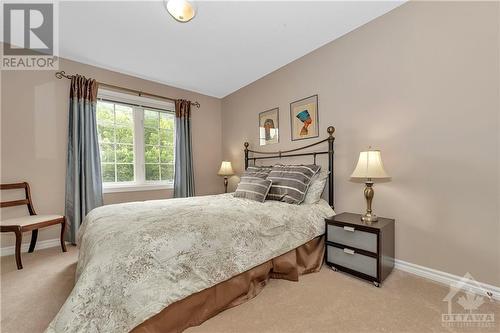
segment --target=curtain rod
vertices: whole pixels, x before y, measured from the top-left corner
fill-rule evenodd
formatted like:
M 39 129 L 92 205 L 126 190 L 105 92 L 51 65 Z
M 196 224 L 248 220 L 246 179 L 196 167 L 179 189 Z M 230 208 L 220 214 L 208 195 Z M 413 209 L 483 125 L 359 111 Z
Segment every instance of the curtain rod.
M 120 90 L 125 91 L 136 94 L 139 96 L 147 96 L 166 100 L 175 101 L 177 99 L 144 92 L 128 88 L 118 86 L 105 83 L 101 82 L 98 82 L 99 87 L 100 86 L 117 89 Z M 55 73 L 55 75 L 58 79 L 62 79 L 63 77 L 67 79 L 72 79 L 73 75 L 69 75 L 64 72 L 66 71 L 59 71 Z M 201 106 L 199 102 L 195 101 L 190 104 L 198 108 Z

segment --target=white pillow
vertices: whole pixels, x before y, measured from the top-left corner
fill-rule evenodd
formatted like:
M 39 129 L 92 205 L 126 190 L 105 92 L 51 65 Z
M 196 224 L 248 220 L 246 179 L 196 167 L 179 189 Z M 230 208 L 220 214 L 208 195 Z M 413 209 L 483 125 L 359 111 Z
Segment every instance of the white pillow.
M 312 179 L 309 187 L 306 194 L 303 204 L 312 204 L 316 203 L 320 200 L 326 184 L 328 179 L 329 171 L 322 171 L 315 175 Z

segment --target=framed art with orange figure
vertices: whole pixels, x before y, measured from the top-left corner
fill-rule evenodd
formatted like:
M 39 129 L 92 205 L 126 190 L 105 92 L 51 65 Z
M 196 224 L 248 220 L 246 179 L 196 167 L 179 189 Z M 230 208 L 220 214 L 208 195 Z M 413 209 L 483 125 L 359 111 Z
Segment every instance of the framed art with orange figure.
M 290 103 L 291 136 L 291 141 L 293 141 L 317 137 L 319 136 L 318 97 L 318 95 L 314 95 L 309 97 Z

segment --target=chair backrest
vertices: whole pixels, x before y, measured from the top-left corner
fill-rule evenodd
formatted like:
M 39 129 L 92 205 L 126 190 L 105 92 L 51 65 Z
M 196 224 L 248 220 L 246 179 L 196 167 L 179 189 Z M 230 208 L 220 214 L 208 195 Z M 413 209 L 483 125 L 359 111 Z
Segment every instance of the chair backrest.
M 16 206 L 23 205 L 27 205 L 30 215 L 36 215 L 32 202 L 29 184 L 26 182 L 22 182 L 22 183 L 0 184 L 0 190 L 25 189 L 25 199 L 17 200 L 10 201 L 0 202 L 0 208 Z

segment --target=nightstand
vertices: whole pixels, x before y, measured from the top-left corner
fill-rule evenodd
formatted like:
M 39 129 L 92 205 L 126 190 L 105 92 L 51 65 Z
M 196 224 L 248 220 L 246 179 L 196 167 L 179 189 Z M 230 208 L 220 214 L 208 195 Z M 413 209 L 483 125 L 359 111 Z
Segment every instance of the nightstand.
M 395 231 L 394 226 L 395 220 L 386 218 L 378 218 L 378 222 L 368 223 L 361 221 L 361 214 L 343 213 L 325 219 L 326 225 L 326 263 L 335 270 L 340 270 L 372 282 L 378 288 L 382 282 L 390 273 L 394 266 L 394 244 Z

